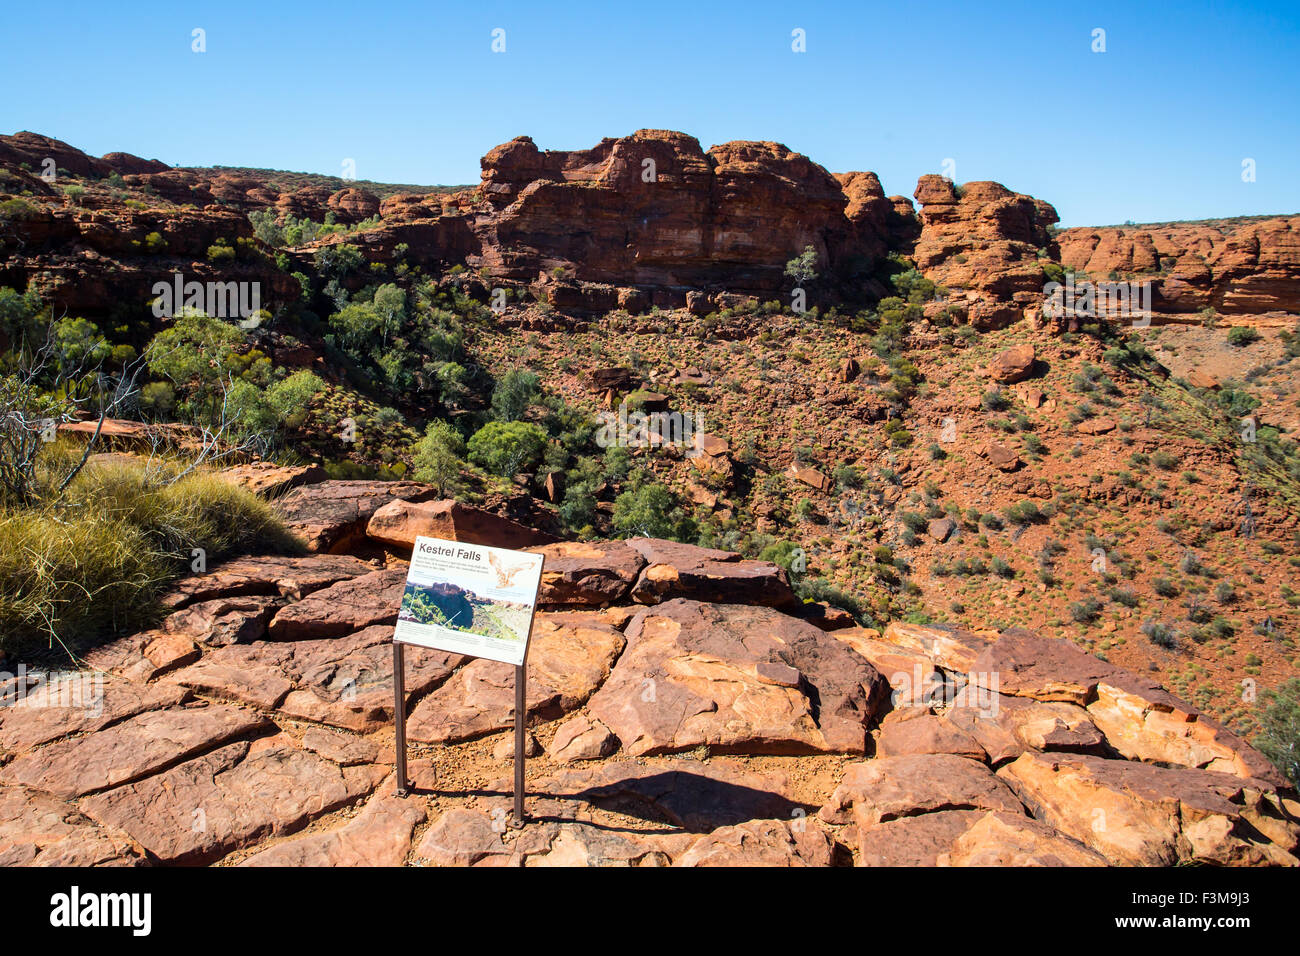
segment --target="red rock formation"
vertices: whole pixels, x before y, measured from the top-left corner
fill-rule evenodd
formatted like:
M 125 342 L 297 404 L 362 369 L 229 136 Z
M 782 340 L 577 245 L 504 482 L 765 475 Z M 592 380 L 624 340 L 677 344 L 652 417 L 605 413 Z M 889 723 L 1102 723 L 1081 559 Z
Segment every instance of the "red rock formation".
M 334 212 L 338 221 L 347 224 L 353 224 L 369 218 L 378 214 L 380 207 L 379 199 L 371 193 L 360 189 L 349 187 L 338 191 L 328 198 L 328 209 Z
M 106 176 L 113 172 L 113 167 L 107 162 L 89 156 L 68 144 L 54 138 L 26 131 L 22 131 L 11 136 L 0 136 L 0 165 L 10 165 L 16 167 L 26 164 L 32 172 L 39 175 L 46 168 L 45 159 L 54 159 L 56 170 L 63 169 L 74 175 L 98 178 Z
M 1024 309 L 1040 304 L 1046 279 L 1039 257 L 1039 250 L 1052 254 L 1052 241 L 1046 229 L 1059 219 L 1054 208 L 1048 203 L 1009 190 L 995 182 L 973 182 L 956 189 L 951 181 L 937 175 L 925 175 L 919 180 L 914 197 L 921 203 L 922 232 L 913 252 L 917 267 L 929 278 L 955 292 L 964 292 L 971 324 L 986 327 L 1004 325 L 1018 317 Z
M 642 130 L 626 138 L 604 140 L 591 150 L 542 152 L 525 136 L 491 150 L 484 158 L 481 192 L 490 208 L 476 220 L 475 229 L 483 244 L 482 262 L 494 276 L 525 281 L 556 270 L 583 280 L 621 285 L 726 289 L 771 295 L 785 286 L 784 263 L 811 244 L 831 266 L 855 250 L 843 247 L 855 237 L 867 232 L 872 243 L 862 253 L 871 265 L 887 245 L 880 232 L 890 215 L 866 178 L 854 179 L 854 217 L 845 214 L 850 203 L 836 178 L 807 158 L 776 143 L 732 142 L 704 152 L 693 137 L 669 131 Z
M 111 152 L 102 156 L 102 160 L 120 174 L 124 175 L 133 174 L 154 174 L 171 169 L 168 165 L 156 159 L 148 160 L 132 154 L 123 152 Z
M 1300 217 L 1276 217 L 1234 226 L 1229 223 L 1192 223 L 1137 227 L 1072 228 L 1057 235 L 1062 265 L 1088 273 L 1095 281 L 1112 276 L 1152 276 L 1158 310 L 1185 314 L 1209 307 L 1226 314 L 1257 314 L 1275 311 L 1300 312 Z

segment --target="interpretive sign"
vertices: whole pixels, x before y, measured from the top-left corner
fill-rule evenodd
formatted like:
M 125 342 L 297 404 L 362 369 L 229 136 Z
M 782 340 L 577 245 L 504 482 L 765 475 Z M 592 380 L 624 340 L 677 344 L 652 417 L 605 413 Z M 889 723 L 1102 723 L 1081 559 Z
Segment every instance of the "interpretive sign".
M 543 562 L 543 555 L 423 537 L 416 538 L 393 640 L 518 665 L 524 664 Z
M 409 644 L 515 665 L 515 826 L 523 826 L 524 771 L 526 720 L 526 658 L 544 560 L 543 555 L 425 537 L 416 538 L 393 637 L 397 788 L 400 795 L 408 793 L 405 720 L 404 645 Z

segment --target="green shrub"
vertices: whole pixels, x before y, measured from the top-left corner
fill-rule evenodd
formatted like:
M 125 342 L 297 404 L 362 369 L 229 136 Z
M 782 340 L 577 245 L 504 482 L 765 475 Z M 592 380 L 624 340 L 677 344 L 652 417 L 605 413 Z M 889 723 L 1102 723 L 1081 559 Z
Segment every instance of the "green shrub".
M 493 421 L 484 426 L 471 437 L 468 443 L 469 460 L 490 473 L 505 478 L 512 478 L 522 472 L 529 471 L 539 463 L 547 440 L 546 432 L 537 424 L 515 421 Z
M 694 536 L 678 499 L 667 487 L 654 482 L 647 482 L 634 489 L 623 492 L 615 499 L 612 520 L 613 527 L 619 535 L 624 537 L 637 536 L 677 539 Z
M 1227 340 L 1229 345 L 1236 347 L 1243 347 L 1251 344 L 1259 340 L 1260 334 L 1254 328 L 1247 326 L 1234 326 L 1227 332 Z
M 1253 741 L 1256 747 L 1276 765 L 1293 783 L 1300 785 L 1300 678 L 1292 678 L 1273 690 L 1265 690 L 1262 695 L 1266 706 L 1259 718 L 1259 730 Z
M 24 649 L 36 643 L 84 646 L 147 626 L 160 611 L 155 601 L 167 583 L 190 571 L 193 549 L 203 549 L 208 564 L 234 554 L 271 551 L 289 554 L 302 549 L 284 529 L 267 502 L 213 474 L 200 471 L 175 479 L 181 468 L 154 462 L 149 471 L 139 465 L 103 465 L 82 471 L 57 510 L 13 509 L 0 513 L 0 650 Z
M 429 482 L 437 487 L 440 495 L 454 494 L 459 487 L 463 456 L 466 452 L 465 443 L 453 427 L 444 422 L 434 422 L 429 425 L 423 438 L 417 443 L 414 454 L 415 476 L 418 480 Z
M 500 422 L 512 422 L 522 418 L 532 404 L 540 398 L 540 387 L 538 375 L 524 370 L 510 370 L 498 380 L 493 390 L 491 403 L 493 415 Z
M 220 239 L 215 243 L 207 248 L 207 257 L 210 262 L 217 263 L 232 261 L 235 257 L 235 250 L 225 239 Z

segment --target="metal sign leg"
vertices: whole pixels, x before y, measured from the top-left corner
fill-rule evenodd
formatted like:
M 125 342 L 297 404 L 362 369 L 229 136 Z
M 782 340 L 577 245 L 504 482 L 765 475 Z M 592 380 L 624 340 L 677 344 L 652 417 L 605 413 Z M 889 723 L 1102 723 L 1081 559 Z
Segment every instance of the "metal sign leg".
M 524 806 L 525 768 L 526 751 L 525 742 L 527 718 L 526 693 L 526 662 L 516 667 L 515 682 L 515 739 L 514 762 L 514 815 L 516 827 L 522 827 L 525 821 Z
M 396 791 L 398 796 L 405 797 L 409 794 L 407 771 L 407 760 L 404 673 L 404 644 L 394 641 L 393 646 L 393 678 L 395 698 L 395 753 Z

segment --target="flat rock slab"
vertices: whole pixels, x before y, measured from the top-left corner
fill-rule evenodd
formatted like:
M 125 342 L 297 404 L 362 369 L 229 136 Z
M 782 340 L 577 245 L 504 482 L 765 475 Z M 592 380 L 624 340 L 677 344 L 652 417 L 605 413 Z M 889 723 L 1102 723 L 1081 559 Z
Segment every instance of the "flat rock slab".
M 201 708 L 183 708 L 147 712 L 85 736 L 59 741 L 19 757 L 0 771 L 0 784 L 27 786 L 69 799 L 138 780 L 196 754 L 271 726 L 265 718 L 239 709 L 215 705 Z
M 143 685 L 171 671 L 197 661 L 201 656 L 201 649 L 194 641 L 185 636 L 158 629 L 143 632 L 118 639 L 88 652 L 84 659 L 90 667 L 110 673 L 131 682 Z
M 64 801 L 20 786 L 0 787 L 0 866 L 134 866 L 144 861 L 127 840 L 106 832 L 80 815 L 75 808 Z
M 410 848 L 415 828 L 426 820 L 426 813 L 418 803 L 387 794 L 374 797 L 354 819 L 338 829 L 322 833 L 313 833 L 277 844 L 242 861 L 240 866 L 346 867 L 403 866 Z
M 545 557 L 538 602 L 542 605 L 581 606 L 605 606 L 626 599 L 646 561 L 643 555 L 623 541 L 602 542 L 564 542 L 528 549 Z
M 1118 865 L 1167 866 L 1182 863 L 1229 865 L 1300 865 L 1294 851 L 1300 843 L 1300 804 L 1276 795 L 1266 783 L 1203 770 L 1163 768 L 1131 761 L 1111 760 L 1085 755 L 1042 754 L 1027 752 L 998 771 L 998 776 L 1011 785 L 1035 817 L 1088 846 Z
M 1043 823 L 1014 811 L 944 810 L 899 818 L 859 831 L 857 866 L 1021 866 L 1050 867 L 1077 866 L 1099 867 L 1107 865 L 1104 857 Z
M 704 745 L 726 752 L 761 753 L 864 752 L 867 726 L 888 694 L 888 685 L 873 667 L 829 634 L 808 623 L 767 608 L 708 604 L 678 599 L 639 612 L 626 629 L 628 645 L 606 683 L 591 699 L 588 711 L 619 737 L 626 752 L 632 756 L 685 750 Z
M 734 553 L 656 539 L 628 538 L 628 546 L 645 558 L 645 565 L 631 591 L 631 596 L 637 603 L 653 605 L 676 598 L 683 598 L 720 603 L 754 605 L 794 610 L 802 605 L 791 589 L 785 571 L 771 562 L 742 560 Z
M 269 711 L 365 734 L 391 724 L 393 718 L 392 627 L 379 624 L 346 637 L 288 642 L 262 641 L 247 645 L 236 645 L 211 651 L 198 663 L 166 676 L 162 679 L 214 696 L 244 702 Z M 407 693 L 421 695 L 447 678 L 466 658 L 425 648 L 407 647 L 405 652 Z
M 883 641 L 879 631 L 869 628 L 849 627 L 831 631 L 833 636 L 871 664 L 888 682 L 891 688 L 891 701 L 894 707 L 922 704 L 932 690 L 942 687 L 946 679 L 929 656 L 918 650 Z
M 267 630 L 268 637 L 273 640 L 306 640 L 342 636 L 378 624 L 395 624 L 405 586 L 406 570 L 400 568 L 371 572 L 312 593 L 303 599 L 280 610 L 272 619 Z
M 1007 811 L 1024 815 L 1024 807 L 1010 788 L 981 763 L 959 756 L 937 754 L 884 757 L 848 765 L 840 784 L 818 815 L 825 821 L 834 824 L 854 823 L 863 830 L 894 819 L 951 810 Z
M 1260 752 L 1214 719 L 1146 679 L 1081 651 L 1067 641 L 1042 637 L 1020 629 L 1010 629 L 978 656 L 970 669 L 970 679 L 999 693 L 1004 701 L 1008 695 L 1044 702 L 1066 702 L 1087 709 L 1088 717 L 1108 745 L 1127 758 L 1199 768 L 1267 781 L 1278 787 L 1288 783 Z M 1095 746 L 1065 746 L 1044 747 L 1029 741 L 1021 741 L 1037 749 L 1094 750 Z
M 512 867 L 529 866 L 603 867 L 669 866 L 673 856 L 684 851 L 696 838 L 694 834 L 613 830 L 580 821 L 536 821 L 520 832 L 509 828 L 503 807 L 488 811 L 458 807 L 443 813 L 426 832 L 416 851 L 416 856 L 436 866 Z
M 526 698 L 529 716 L 553 720 L 581 706 L 606 679 L 625 644 L 624 636 L 617 630 L 590 617 L 540 613 L 535 616 L 529 654 Z M 514 726 L 515 666 L 480 658 L 469 662 L 415 706 L 407 725 L 410 740 L 438 743 L 456 742 Z
M 285 603 L 283 598 L 263 595 L 250 595 L 235 597 L 222 597 L 195 603 L 175 612 L 163 621 L 161 631 L 195 643 L 215 647 L 258 640 L 266 634 L 268 622 Z
M 318 483 L 327 480 L 327 471 L 318 464 L 287 466 L 263 461 L 230 467 L 217 472 L 218 478 L 263 496 L 273 496 L 298 486 Z
M 345 553 L 351 546 L 363 542 L 368 521 L 379 508 L 395 500 L 424 501 L 437 497 L 437 490 L 432 486 L 410 481 L 327 481 L 294 489 L 273 503 L 274 508 L 292 532 L 303 540 L 310 552 Z
M 68 675 L 28 690 L 9 706 L 0 706 L 0 752 L 20 753 L 67 736 L 92 732 L 144 712 L 176 706 L 189 695 L 176 687 L 151 687 L 89 672 Z
M 673 862 L 676 867 L 822 867 L 834 865 L 834 842 L 814 821 L 756 820 L 733 826 L 722 827 L 699 839 Z
M 985 867 L 989 866 L 1096 867 L 1108 865 L 1101 855 L 1039 821 L 1021 815 L 1004 812 L 990 812 L 985 814 L 955 840 L 944 858 L 939 861 L 941 865 Z
M 1100 680 L 1118 670 L 1115 666 L 1083 652 L 1067 641 L 1044 637 L 1019 629 L 1010 629 L 983 651 L 970 668 L 978 682 L 1006 695 L 1027 697 L 1042 701 L 1064 701 L 1082 705 L 1087 703 Z
M 971 735 L 955 726 L 948 719 L 929 713 L 918 713 L 906 719 L 894 719 L 900 712 L 896 711 L 882 723 L 876 739 L 876 756 L 883 757 L 916 754 L 952 754 L 983 762 L 988 758 L 985 750 Z
M 235 558 L 205 572 L 179 581 L 162 599 L 167 607 L 180 608 L 192 603 L 217 598 L 256 595 L 282 596 L 296 601 L 324 587 L 368 573 L 374 569 L 364 561 L 347 555 L 316 554 L 299 557 L 265 556 Z
M 947 810 L 894 818 L 869 827 L 860 827 L 857 831 L 857 865 L 867 867 L 933 867 L 939 864 L 940 857 L 948 854 L 954 842 L 983 817 L 983 812 L 968 810 Z
M 1287 787 L 1292 785 L 1259 751 L 1214 719 L 1149 681 L 1126 672 L 1118 671 L 1096 683 L 1093 699 L 1087 704 L 1087 713 L 1111 747 L 1129 759 L 1179 765 L 1264 780 L 1276 787 Z
M 933 664 L 946 670 L 964 674 L 970 671 L 981 653 L 998 640 L 999 635 L 995 632 L 987 631 L 977 632 L 950 625 L 918 625 L 895 621 L 888 624 L 881 638 L 884 643 L 925 655 Z
M 207 863 L 266 838 L 292 833 L 317 817 L 349 805 L 371 793 L 386 771 L 375 767 L 340 767 L 315 755 L 283 745 L 257 748 L 241 741 L 186 762 L 156 776 L 80 801 L 81 810 L 94 821 L 126 832 L 159 863 L 194 865 Z
M 1063 702 L 1042 702 L 1031 699 L 994 694 L 990 695 L 974 695 L 956 702 L 945 715 L 952 724 L 966 732 L 982 746 L 996 765 L 1014 758 L 1028 750 L 1105 754 L 1106 740 L 1085 709 L 1075 704 Z

